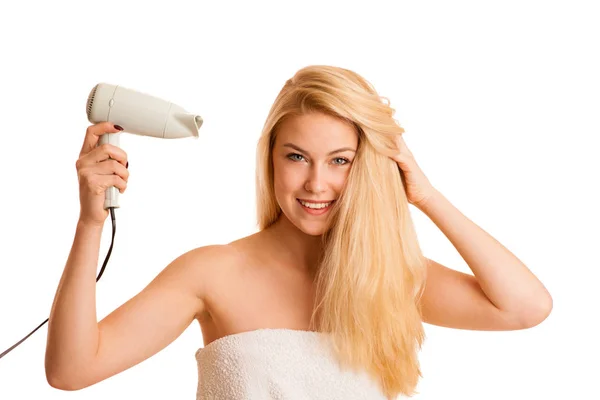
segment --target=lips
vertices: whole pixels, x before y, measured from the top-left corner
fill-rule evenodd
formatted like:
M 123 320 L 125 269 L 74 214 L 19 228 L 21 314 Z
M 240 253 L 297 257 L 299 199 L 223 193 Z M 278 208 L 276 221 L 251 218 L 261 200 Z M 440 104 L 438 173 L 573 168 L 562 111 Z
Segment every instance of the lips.
M 302 205 L 303 205 L 302 202 L 304 202 L 310 204 L 326 204 L 328 205 L 324 208 L 329 208 L 335 201 L 336 200 L 324 201 L 308 201 L 301 199 L 297 199 L 297 202 Z
M 324 214 L 328 213 L 332 206 L 332 204 L 336 201 L 331 201 L 328 205 L 322 208 L 312 208 L 308 206 L 305 206 L 298 198 L 297 200 L 298 203 L 305 212 L 311 215 L 316 216 L 324 215 Z
M 311 203 L 315 204 L 322 203 L 329 203 L 334 201 L 336 200 L 323 200 L 317 201 L 313 200 L 301 199 L 299 198 L 297 199 L 307 203 Z

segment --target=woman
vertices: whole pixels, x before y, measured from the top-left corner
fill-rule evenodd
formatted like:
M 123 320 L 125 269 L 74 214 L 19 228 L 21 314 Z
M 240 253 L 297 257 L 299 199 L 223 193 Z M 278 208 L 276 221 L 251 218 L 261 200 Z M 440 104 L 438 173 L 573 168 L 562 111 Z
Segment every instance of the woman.
M 365 79 L 350 70 L 329 66 L 309 66 L 298 71 L 284 86 L 270 110 L 257 149 L 258 232 L 225 245 L 213 245 L 193 249 L 174 260 L 143 290 L 97 324 L 95 304 L 95 280 L 101 231 L 109 211 L 103 210 L 104 190 L 112 185 L 125 192 L 128 178 L 126 153 L 110 145 L 95 147 L 101 134 L 118 132 L 119 127 L 106 123 L 89 126 L 77 166 L 80 183 L 81 210 L 73 246 L 60 282 L 50 316 L 45 368 L 49 383 L 58 389 L 75 390 L 90 386 L 144 361 L 174 341 L 195 319 L 200 323 L 205 346 L 196 353 L 199 371 L 198 399 L 213 398 L 345 398 L 390 398 L 413 395 L 421 374 L 417 354 L 424 340 L 423 322 L 459 329 L 488 330 L 512 330 L 533 327 L 548 317 L 553 300 L 540 281 L 511 253 L 452 206 L 428 181 L 401 137 L 404 131 L 393 118 L 394 111 Z M 475 275 L 469 275 L 448 268 L 422 255 L 409 211 L 409 203 L 426 213 L 453 243 Z

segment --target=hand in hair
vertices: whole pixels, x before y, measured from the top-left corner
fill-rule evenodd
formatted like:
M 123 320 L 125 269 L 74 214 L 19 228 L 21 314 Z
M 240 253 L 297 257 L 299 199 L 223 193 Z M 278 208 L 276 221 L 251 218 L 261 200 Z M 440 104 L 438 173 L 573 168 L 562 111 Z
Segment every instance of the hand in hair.
M 436 191 L 430 182 L 416 162 L 411 151 L 410 151 L 401 135 L 397 135 L 396 141 L 399 151 L 392 159 L 397 163 L 400 168 L 407 197 L 409 203 L 417 207 L 424 205 L 435 193 Z

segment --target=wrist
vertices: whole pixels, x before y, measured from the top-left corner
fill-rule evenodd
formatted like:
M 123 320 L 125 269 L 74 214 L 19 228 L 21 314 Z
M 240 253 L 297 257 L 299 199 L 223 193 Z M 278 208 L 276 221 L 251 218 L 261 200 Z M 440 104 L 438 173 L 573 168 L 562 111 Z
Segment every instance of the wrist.
M 431 203 L 435 202 L 438 198 L 442 196 L 442 195 L 437 189 L 433 188 L 432 187 L 431 193 L 420 202 L 418 204 L 414 204 L 420 211 L 425 212 L 430 205 Z
M 102 230 L 104 225 L 104 223 L 103 222 L 93 221 L 87 220 L 80 217 L 77 223 L 77 229 L 83 229 L 90 230 L 88 229 L 97 230 Z

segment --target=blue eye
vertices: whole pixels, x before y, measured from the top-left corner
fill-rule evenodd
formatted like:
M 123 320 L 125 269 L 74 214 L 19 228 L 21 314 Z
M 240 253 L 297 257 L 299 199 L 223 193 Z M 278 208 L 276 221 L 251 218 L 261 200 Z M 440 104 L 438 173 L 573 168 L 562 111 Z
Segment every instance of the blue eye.
M 296 160 L 292 158 L 294 156 L 303 157 L 302 155 L 295 153 L 291 153 L 287 155 L 287 158 L 293 161 L 300 161 L 296 159 Z
M 286 156 L 286 157 L 295 162 L 300 161 L 302 161 L 300 160 L 305 157 L 300 154 L 296 153 L 291 153 Z M 334 162 L 335 165 L 343 166 L 351 162 L 347 159 L 343 157 L 337 157 L 333 160 L 341 160 L 344 162 Z M 301 158 L 301 159 L 295 159 L 293 158 L 297 156 Z
M 339 157 L 334 160 L 341 160 L 345 161 L 341 164 L 337 164 L 340 165 L 344 165 L 350 162 L 349 161 L 349 160 L 343 157 Z

